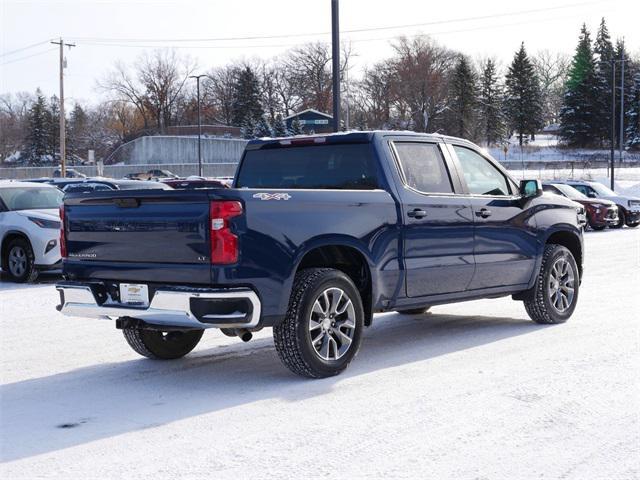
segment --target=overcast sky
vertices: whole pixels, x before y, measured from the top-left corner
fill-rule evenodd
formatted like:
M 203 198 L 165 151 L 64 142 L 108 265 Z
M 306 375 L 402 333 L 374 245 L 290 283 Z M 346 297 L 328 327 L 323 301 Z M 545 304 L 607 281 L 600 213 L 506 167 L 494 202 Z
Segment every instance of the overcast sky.
M 65 72 L 66 99 L 94 102 L 100 97 L 94 84 L 116 60 L 131 62 L 145 50 L 169 46 L 195 58 L 202 71 L 237 58 L 270 57 L 279 54 L 297 43 L 319 40 L 330 41 L 330 0 L 130 0 L 122 1 L 82 0 L 0 0 L 0 93 L 35 90 L 38 86 L 48 95 L 58 92 L 58 52 L 47 40 L 61 37 L 78 45 L 67 53 L 68 67 Z M 363 65 L 383 58 L 390 53 L 389 40 L 400 35 L 429 34 L 446 46 L 476 57 L 492 56 L 507 65 L 522 40 L 531 54 L 544 49 L 573 53 L 581 23 L 586 22 L 594 36 L 601 17 L 605 16 L 613 37 L 624 37 L 630 50 L 640 54 L 640 0 L 581 1 L 575 0 L 520 2 L 509 0 L 447 0 L 440 2 L 421 0 L 340 0 L 341 40 L 352 40 L 353 50 L 359 55 L 354 60 L 356 71 Z M 289 37 L 206 41 L 202 39 L 283 35 L 295 35 Z M 378 29 L 373 31 L 347 32 L 361 29 Z M 37 46 L 13 52 L 40 42 Z

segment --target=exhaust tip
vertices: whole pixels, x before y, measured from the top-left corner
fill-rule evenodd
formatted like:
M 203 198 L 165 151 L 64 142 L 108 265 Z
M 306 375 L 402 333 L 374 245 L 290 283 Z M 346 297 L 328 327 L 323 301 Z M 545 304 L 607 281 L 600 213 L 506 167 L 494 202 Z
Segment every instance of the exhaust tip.
M 237 331 L 238 338 L 239 337 L 243 342 L 247 342 L 251 340 L 253 336 L 251 332 L 245 329 L 241 329 Z

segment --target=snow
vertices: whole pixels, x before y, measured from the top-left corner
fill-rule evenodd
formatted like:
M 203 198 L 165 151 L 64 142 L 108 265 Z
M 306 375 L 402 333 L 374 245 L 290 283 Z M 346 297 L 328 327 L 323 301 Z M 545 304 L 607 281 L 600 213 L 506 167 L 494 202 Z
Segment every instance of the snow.
M 638 479 L 640 461 L 640 326 L 637 313 L 640 247 L 640 229 L 586 233 L 586 268 L 578 308 L 568 324 L 542 327 L 528 320 L 522 304 L 505 298 L 434 307 L 432 315 L 413 317 L 391 313 L 377 315 L 365 336 L 360 354 L 343 375 L 326 380 L 304 380 L 289 373 L 278 361 L 267 329 L 248 344 L 208 331 L 197 351 L 183 360 L 156 363 L 136 356 L 111 322 L 63 317 L 53 309 L 58 297 L 51 283 L 28 286 L 0 283 L 0 353 L 2 384 L 0 391 L 0 477 L 8 479 L 56 478 L 73 479 L 190 479 L 301 478 L 568 479 Z

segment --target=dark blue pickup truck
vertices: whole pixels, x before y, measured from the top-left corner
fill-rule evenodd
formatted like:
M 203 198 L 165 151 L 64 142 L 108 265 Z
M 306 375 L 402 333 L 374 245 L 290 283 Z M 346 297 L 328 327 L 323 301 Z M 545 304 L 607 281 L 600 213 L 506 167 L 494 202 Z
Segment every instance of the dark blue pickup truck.
M 341 373 L 358 352 L 364 327 L 371 324 L 374 313 L 391 310 L 418 315 L 433 305 L 510 295 L 524 302 L 531 319 L 542 324 L 566 322 L 575 309 L 582 272 L 584 211 L 580 205 L 562 197 L 543 193 L 539 180 L 517 182 L 495 161 L 469 141 L 438 135 L 378 131 L 251 141 L 247 146 L 231 189 L 117 191 L 67 195 L 62 209 L 61 241 L 65 280 L 56 285 L 62 301 L 57 309 L 68 315 L 116 320 L 134 351 L 151 358 L 169 359 L 184 356 L 196 346 L 206 328 L 220 328 L 225 334 L 249 340 L 253 331 L 272 326 L 276 349 L 284 364 L 294 372 L 308 377 L 324 377 Z

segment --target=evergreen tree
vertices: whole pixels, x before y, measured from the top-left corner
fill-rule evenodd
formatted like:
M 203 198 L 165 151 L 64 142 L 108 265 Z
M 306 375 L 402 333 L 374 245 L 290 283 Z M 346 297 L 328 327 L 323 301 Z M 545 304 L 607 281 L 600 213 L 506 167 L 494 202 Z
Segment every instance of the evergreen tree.
M 68 125 L 66 143 L 65 141 L 66 151 L 70 164 L 73 164 L 73 158 L 80 155 L 87 147 L 85 139 L 88 126 L 88 117 L 84 110 L 77 102 L 71 112 Z
M 451 131 L 453 135 L 460 137 L 474 139 L 475 135 L 474 129 L 477 111 L 478 98 L 478 91 L 476 74 L 473 67 L 465 56 L 461 55 L 454 69 L 451 87 L 450 108 L 452 115 Z
M 480 80 L 479 103 L 479 110 L 481 118 L 481 135 L 488 147 L 497 144 L 503 140 L 506 134 L 505 129 L 503 109 L 503 94 L 501 85 L 499 85 L 495 63 L 490 59 L 485 63 Z
M 46 121 L 48 133 L 48 144 L 47 153 L 52 160 L 59 156 L 60 146 L 60 119 L 59 100 L 57 96 L 53 95 L 50 100 L 46 115 Z
M 286 125 L 281 114 L 277 114 L 273 126 L 273 135 L 276 137 L 283 137 L 288 135 L 288 133 Z
M 640 150 L 640 72 L 636 72 L 634 79 L 634 83 L 631 89 L 630 102 L 629 107 L 626 112 L 627 120 L 626 136 L 627 140 L 627 147 L 632 150 Z
M 293 135 L 300 135 L 304 134 L 304 130 L 298 118 L 296 117 L 291 123 L 290 134 Z
M 254 128 L 254 137 L 260 138 L 263 137 L 271 137 L 272 133 L 271 128 L 264 115 L 258 119 L 258 120 Z
M 522 147 L 524 135 L 535 135 L 536 130 L 542 127 L 542 101 L 539 83 L 533 65 L 526 52 L 523 42 L 520 48 L 516 53 L 506 76 L 506 88 L 505 111 L 511 127 L 518 135 L 519 143 Z
M 49 134 L 47 120 L 47 107 L 45 99 L 40 89 L 36 89 L 36 99 L 30 108 L 28 116 L 29 130 L 26 142 L 26 147 L 29 164 L 39 165 L 43 158 L 48 152 Z
M 254 125 L 262 116 L 264 112 L 262 107 L 261 100 L 260 84 L 258 78 L 253 70 L 249 66 L 237 71 L 232 94 L 232 106 L 231 104 L 233 124 L 243 126 L 247 120 Z
M 622 66 L 622 61 L 624 58 L 624 103 L 625 107 L 624 126 L 629 125 L 630 121 L 627 115 L 628 107 L 632 100 L 632 93 L 634 81 L 635 66 L 631 59 L 631 57 L 626 50 L 624 42 L 618 39 L 615 46 L 614 53 L 614 58 L 616 62 L 616 116 L 615 121 L 616 141 L 619 142 L 620 134 L 620 105 Z
M 568 145 L 579 147 L 586 147 L 600 142 L 601 132 L 598 115 L 602 113 L 602 91 L 596 70 L 595 61 L 591 45 L 590 35 L 585 25 L 583 25 L 574 57 L 569 72 L 565 90 L 564 103 L 561 112 L 561 135 Z
M 253 118 L 249 116 L 245 118 L 241 126 L 241 132 L 242 138 L 247 139 L 251 139 L 255 138 L 255 123 Z
M 611 96 L 613 91 L 612 76 L 612 72 L 614 56 L 614 49 L 608 29 L 604 18 L 602 18 L 596 37 L 594 44 L 594 52 L 596 56 L 596 67 L 600 91 L 599 95 L 601 100 L 597 105 L 598 109 L 596 120 L 598 125 L 597 134 L 603 143 L 610 139 L 611 127 Z

